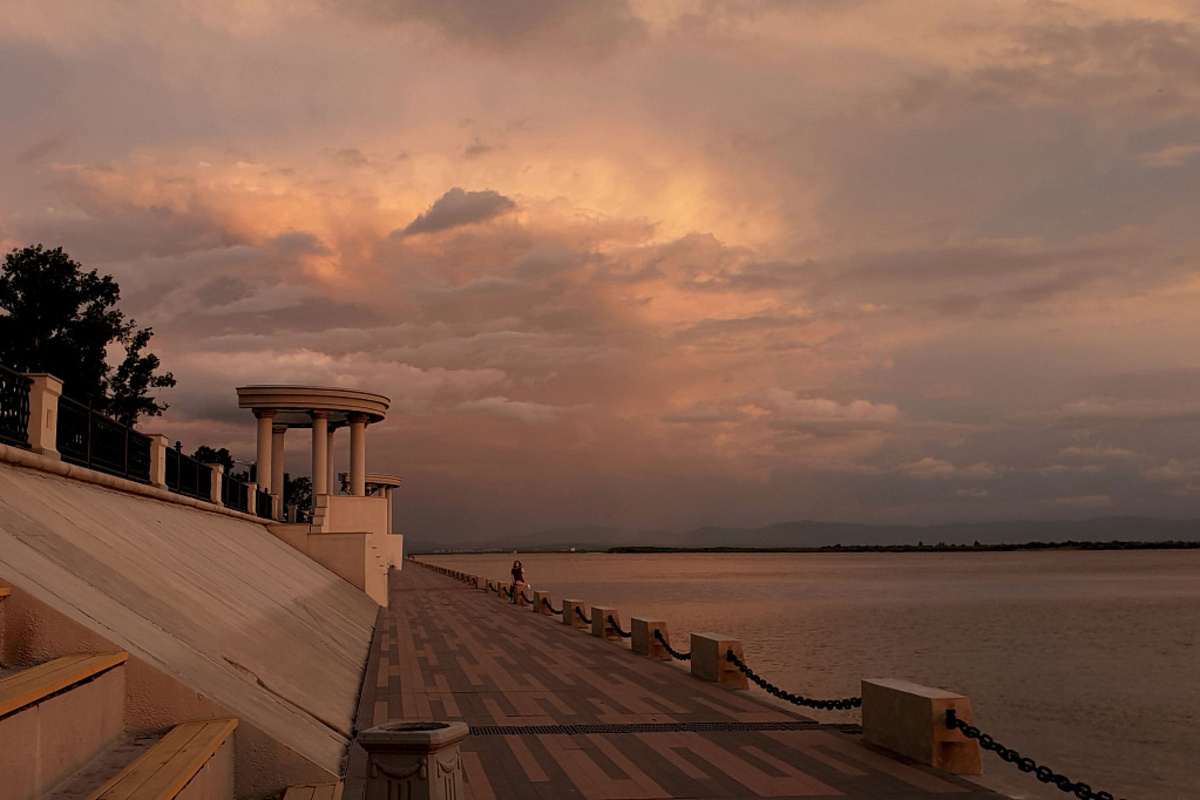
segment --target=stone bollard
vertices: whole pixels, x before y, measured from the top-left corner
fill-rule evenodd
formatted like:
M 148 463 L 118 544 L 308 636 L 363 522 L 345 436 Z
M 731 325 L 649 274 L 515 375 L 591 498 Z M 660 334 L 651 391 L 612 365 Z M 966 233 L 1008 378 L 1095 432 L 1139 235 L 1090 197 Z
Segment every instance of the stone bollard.
M 700 679 L 719 683 L 734 689 L 748 689 L 749 684 L 746 676 L 727 660 L 726 653 L 731 649 L 739 659 L 743 658 L 741 640 L 725 638 L 715 633 L 691 633 L 691 675 Z
M 945 724 L 946 711 L 953 709 L 961 720 L 970 724 L 972 719 L 969 699 L 962 695 L 897 679 L 863 679 L 861 683 L 863 740 L 953 774 L 982 774 L 978 742 L 965 737 L 960 731 L 948 729 Z
M 634 653 L 669 661 L 672 657 L 654 635 L 657 630 L 669 643 L 670 639 L 666 622 L 636 617 L 631 617 L 631 648 Z
M 367 753 L 366 800 L 389 800 L 400 797 L 410 800 L 457 800 L 464 796 L 463 769 L 459 745 L 469 732 L 468 726 L 461 722 L 391 722 L 359 733 L 357 740 Z
M 590 609 L 592 622 L 591 629 L 593 635 L 607 639 L 621 639 L 614 624 L 608 621 L 609 615 L 619 624 L 619 610 L 612 608 L 594 606 Z
M 533 594 L 533 609 L 534 613 L 549 616 L 553 616 L 552 612 L 548 606 L 551 601 L 550 592 L 546 591 L 539 591 L 535 590 Z
M 572 599 L 563 599 L 563 623 L 579 629 L 586 629 L 589 627 L 575 610 L 584 611 L 584 606 L 583 601 Z
M 516 605 L 523 607 L 530 604 L 528 597 L 527 588 L 529 587 L 517 586 L 515 590 Z

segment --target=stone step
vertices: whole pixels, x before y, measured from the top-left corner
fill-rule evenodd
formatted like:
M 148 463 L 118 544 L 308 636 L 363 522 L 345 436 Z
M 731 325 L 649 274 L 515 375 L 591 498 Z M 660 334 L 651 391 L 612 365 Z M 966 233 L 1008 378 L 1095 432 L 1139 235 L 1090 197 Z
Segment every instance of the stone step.
M 125 664 L 129 653 L 116 653 L 64 656 L 30 668 L 9 673 L 0 679 L 0 782 L 6 800 L 39 797 L 89 761 L 122 733 L 125 689 Z
M 323 782 L 321 783 L 308 783 L 289 786 L 282 800 L 342 800 L 342 782 Z
M 235 718 L 188 722 L 178 725 L 92 794 L 88 800 L 170 800 L 187 788 L 189 796 L 214 800 L 232 800 L 234 791 L 232 735 L 239 721 Z

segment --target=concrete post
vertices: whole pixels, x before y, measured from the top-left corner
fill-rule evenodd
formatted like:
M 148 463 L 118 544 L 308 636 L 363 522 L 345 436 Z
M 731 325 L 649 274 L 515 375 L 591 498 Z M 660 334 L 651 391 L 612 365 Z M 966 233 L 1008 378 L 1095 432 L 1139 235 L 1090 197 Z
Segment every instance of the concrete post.
M 572 599 L 563 599 L 563 623 L 579 629 L 587 629 L 589 626 L 583 620 L 576 611 L 577 609 L 582 612 L 585 608 L 583 601 Z
M 614 608 L 591 606 L 591 617 L 592 621 L 591 630 L 593 635 L 607 639 L 621 639 L 615 626 L 607 620 L 610 616 L 619 623 L 619 611 Z
M 224 465 L 214 464 L 212 465 L 205 465 L 210 467 L 211 471 L 210 496 L 209 500 L 219 507 L 223 506 L 221 489 L 222 487 L 222 479 L 224 472 Z
M 270 491 L 271 473 L 273 469 L 272 448 L 273 426 L 273 420 L 277 413 L 275 409 L 255 409 L 253 413 L 257 421 L 257 447 L 255 476 L 258 483 L 266 491 Z
M 744 659 L 740 640 L 727 638 L 715 633 L 691 633 L 691 658 L 690 663 L 692 676 L 703 680 L 715 682 L 736 689 L 748 689 L 749 684 L 746 676 L 727 660 L 726 654 L 729 649 L 740 659 Z
M 351 429 L 350 434 L 350 486 L 351 494 L 355 496 L 365 496 L 365 468 L 366 463 L 365 446 L 365 430 L 368 418 L 367 414 L 357 413 L 351 413 L 349 417 Z
M 518 586 L 515 589 L 515 601 L 516 605 L 523 607 L 530 604 L 525 600 L 528 596 L 528 587 Z
M 356 738 L 367 754 L 366 800 L 393 800 L 398 797 L 407 800 L 459 800 L 464 797 L 463 770 L 459 744 L 469 733 L 468 726 L 461 722 L 393 722 L 362 731 Z
M 541 591 L 535 590 L 533 593 L 533 612 L 548 616 L 554 616 L 547 605 L 551 602 L 550 592 L 546 591 Z
M 327 426 L 330 412 L 314 410 L 310 412 L 313 421 L 312 434 L 312 488 L 314 499 L 314 508 L 317 495 L 330 495 L 329 485 L 327 481 L 327 449 L 328 445 Z
M 895 679 L 863 679 L 861 683 L 863 739 L 868 742 L 953 774 L 982 774 L 978 742 L 965 737 L 960 731 L 948 729 L 945 724 L 946 711 L 953 709 L 960 720 L 970 724 L 972 719 L 969 699 L 962 695 Z
M 329 427 L 327 437 L 326 464 L 326 484 L 329 489 L 329 494 L 337 494 L 340 488 L 335 482 L 336 474 L 334 468 L 334 445 L 336 428 Z
M 654 635 L 657 630 L 668 643 L 670 639 L 667 624 L 661 621 L 637 617 L 631 617 L 631 648 L 634 653 L 669 661 L 672 657 Z
M 257 515 L 257 498 L 258 484 L 255 482 L 246 483 L 247 489 L 247 508 L 246 513 L 253 515 Z
M 152 486 L 163 489 L 167 488 L 165 475 L 166 465 L 166 452 L 170 445 L 168 437 L 163 434 L 148 434 L 151 440 L 150 451 L 150 481 Z
M 60 458 L 57 448 L 57 424 L 58 400 L 62 393 L 63 382 L 55 376 L 45 373 L 30 373 L 25 376 L 32 379 L 29 396 L 30 414 L 27 435 L 30 447 L 33 452 L 56 459 Z
M 284 471 L 284 452 L 287 427 L 283 425 L 273 425 L 272 432 L 270 491 L 274 497 L 274 505 L 272 511 L 272 516 L 277 519 L 280 517 L 285 488 Z

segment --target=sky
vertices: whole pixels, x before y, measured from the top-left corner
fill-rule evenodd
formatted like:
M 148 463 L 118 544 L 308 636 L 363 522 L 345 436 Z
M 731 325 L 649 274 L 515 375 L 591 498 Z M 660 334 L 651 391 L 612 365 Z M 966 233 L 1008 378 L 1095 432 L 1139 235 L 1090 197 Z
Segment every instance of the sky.
M 1200 515 L 1200 5 L 1187 0 L 407 0 L 0 0 L 0 248 L 53 245 L 120 282 L 124 312 L 155 331 L 152 347 L 180 384 L 162 395 L 171 408 L 142 429 L 254 458 L 253 416 L 236 408 L 235 386 L 272 383 L 350 386 L 388 395 L 390 416 L 368 430 L 368 470 L 402 475 L 395 527 L 417 539 L 451 541 L 581 525 L 684 529 L 701 525 L 756 526 L 786 520 L 928 523 L 979 520 Z M 288 436 L 288 470 L 308 472 L 305 435 Z

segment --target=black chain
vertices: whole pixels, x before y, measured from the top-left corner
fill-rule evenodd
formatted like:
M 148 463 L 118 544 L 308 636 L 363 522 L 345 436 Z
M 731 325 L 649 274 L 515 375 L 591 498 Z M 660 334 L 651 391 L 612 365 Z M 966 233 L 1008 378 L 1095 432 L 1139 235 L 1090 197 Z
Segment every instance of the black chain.
M 590 625 L 592 624 L 592 620 L 585 615 L 582 610 L 580 606 L 574 606 L 575 613 L 579 616 L 579 618 L 585 622 L 585 624 Z
M 664 647 L 673 658 L 684 661 L 690 661 L 692 657 L 691 652 L 683 653 L 675 651 L 662 635 L 661 631 L 656 628 L 654 632 L 655 637 Z
M 1045 765 L 1039 765 L 1031 758 L 1023 757 L 1015 750 L 1006 747 L 997 742 L 989 735 L 981 732 L 978 728 L 959 719 L 954 708 L 946 711 L 945 724 L 948 729 L 961 731 L 967 738 L 977 740 L 981 749 L 996 753 L 1004 762 L 1013 764 L 1024 773 L 1033 773 L 1041 783 L 1053 784 L 1063 792 L 1070 793 L 1081 800 L 1115 800 L 1114 795 L 1106 791 L 1095 791 L 1086 783 L 1072 781 L 1064 775 L 1058 774 Z
M 734 653 L 732 649 L 727 649 L 726 656 L 727 661 L 734 664 L 749 680 L 772 695 L 793 704 L 821 710 L 847 710 L 862 706 L 861 697 L 853 697 L 840 699 L 824 700 L 808 698 L 788 692 L 771 684 L 759 676 Z
M 525 603 L 532 603 L 532 601 L 526 594 L 523 590 L 519 593 L 521 598 Z
M 614 616 L 610 614 L 607 617 L 607 621 L 618 634 L 621 638 L 630 638 L 632 635 L 632 631 L 628 632 L 621 630 Z
M 549 610 L 554 614 L 560 616 L 563 614 L 563 611 L 554 609 L 549 602 L 544 596 L 542 599 L 542 604 Z

